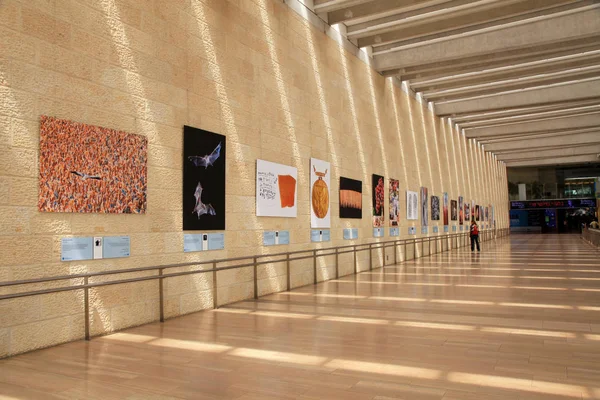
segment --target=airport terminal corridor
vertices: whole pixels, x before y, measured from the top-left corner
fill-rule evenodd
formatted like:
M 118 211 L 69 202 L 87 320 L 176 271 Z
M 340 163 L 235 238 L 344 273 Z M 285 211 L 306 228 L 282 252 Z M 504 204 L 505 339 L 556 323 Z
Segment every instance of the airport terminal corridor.
M 600 260 L 597 252 L 576 235 L 516 235 L 483 244 L 481 253 L 461 249 L 267 296 L 132 329 L 91 340 L 75 342 L 0 360 L 0 398 L 7 399 L 305 399 L 357 399 L 361 400 L 422 399 L 464 400 L 477 399 L 600 399 Z

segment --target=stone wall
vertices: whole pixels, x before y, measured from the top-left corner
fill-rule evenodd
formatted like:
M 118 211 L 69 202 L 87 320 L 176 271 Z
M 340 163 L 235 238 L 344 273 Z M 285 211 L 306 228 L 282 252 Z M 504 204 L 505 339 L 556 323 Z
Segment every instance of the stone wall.
M 449 192 L 449 198 L 495 205 L 498 228 L 508 227 L 506 169 L 492 157 L 408 93 L 376 72 L 278 0 L 4 0 L 0 2 L 0 276 L 2 281 L 184 262 L 204 262 L 212 259 L 319 247 L 310 243 L 309 188 L 309 160 L 311 156 L 332 162 L 332 240 L 320 247 L 385 240 L 372 238 L 370 210 L 371 173 L 401 180 L 400 238 L 408 238 L 408 227 L 421 222 L 406 220 L 405 191 L 428 187 L 430 196 Z M 149 139 L 148 208 L 146 215 L 119 215 L 43 213 L 37 212 L 39 129 L 40 115 L 48 115 L 144 135 Z M 184 124 L 227 135 L 227 218 L 225 251 L 183 254 L 182 209 L 182 141 Z M 0 302 L 0 357 L 84 337 L 82 292 L 70 292 Z M 158 320 L 158 285 L 156 281 L 99 288 L 91 291 L 92 335 Z M 255 160 L 259 158 L 298 167 L 298 217 L 294 219 L 255 217 Z M 84 262 L 60 262 L 60 240 L 65 236 L 130 235 L 132 257 Z M 209 275 L 168 279 L 165 283 L 165 313 L 168 318 L 212 307 L 212 279 Z M 339 220 L 337 192 L 340 176 L 363 180 L 363 220 Z M 219 273 L 219 304 L 250 298 L 253 288 L 251 268 Z M 285 288 L 285 268 L 279 263 L 259 268 L 259 290 L 262 295 Z M 261 247 L 264 229 L 289 229 L 292 244 L 273 248 Z M 312 261 L 292 263 L 292 286 L 312 284 Z M 331 258 L 319 261 L 319 281 L 335 276 Z M 343 241 L 342 228 L 359 227 L 359 241 Z M 341 257 L 343 274 L 352 273 L 351 258 Z M 362 253 L 358 259 L 360 271 L 369 267 L 368 253 Z

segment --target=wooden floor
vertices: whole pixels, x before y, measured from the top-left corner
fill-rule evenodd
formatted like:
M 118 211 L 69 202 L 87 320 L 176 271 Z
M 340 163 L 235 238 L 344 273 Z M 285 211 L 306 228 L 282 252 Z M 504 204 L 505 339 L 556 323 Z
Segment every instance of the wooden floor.
M 530 236 L 516 236 L 493 244 L 485 243 L 480 254 L 466 251 L 446 253 L 287 292 L 142 327 L 87 342 L 72 343 L 0 361 L 0 399 L 244 399 L 365 399 L 513 400 L 518 399 L 600 399 L 600 260 L 598 254 L 576 236 Z

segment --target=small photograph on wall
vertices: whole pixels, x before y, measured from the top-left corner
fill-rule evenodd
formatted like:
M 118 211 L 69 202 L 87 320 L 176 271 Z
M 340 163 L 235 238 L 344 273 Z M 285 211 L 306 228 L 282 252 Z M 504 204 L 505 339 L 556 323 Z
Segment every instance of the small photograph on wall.
M 479 205 L 475 205 L 475 217 L 476 221 L 480 221 L 480 207 Z
M 40 164 L 38 210 L 44 212 L 105 213 L 145 213 L 147 204 L 147 138 L 143 136 L 42 115 L 40 127 Z
M 372 187 L 373 223 L 373 227 L 382 227 L 384 223 L 384 201 L 385 197 L 384 192 L 384 177 L 374 174 L 372 176 Z
M 464 206 L 465 211 L 465 221 L 468 223 L 470 223 L 471 215 L 470 209 L 470 205 L 467 201 Z
M 257 168 L 256 173 L 256 216 L 285 217 L 293 218 L 297 216 L 297 168 L 289 166 L 258 159 L 256 164 Z
M 428 200 L 428 189 L 425 187 L 421 187 L 421 210 L 422 226 L 428 226 L 429 217 Z
M 310 159 L 310 187 L 311 209 L 311 228 L 330 228 L 330 188 L 331 168 L 329 162 L 313 158 Z
M 449 225 L 449 220 L 448 199 L 448 195 L 446 191 L 444 194 L 443 192 L 443 223 L 445 226 Z
M 399 226 L 399 206 L 400 208 L 399 199 L 399 181 L 394 179 L 389 179 L 389 210 L 390 226 L 394 227 Z
M 489 222 L 489 207 L 485 207 L 485 221 L 488 222 Z
M 183 171 L 183 230 L 225 230 L 225 196 L 226 174 L 226 136 L 188 126 L 184 126 Z
M 408 189 L 406 193 L 407 213 L 407 220 L 417 220 L 418 218 L 418 193 L 413 191 L 408 191 Z
M 458 219 L 457 208 L 457 202 L 456 200 L 452 200 L 450 201 L 451 207 L 451 219 L 452 221 L 456 221 Z
M 440 219 L 440 200 L 439 196 L 431 196 L 431 219 L 435 221 L 441 220 Z
M 339 214 L 341 218 L 362 219 L 362 183 L 361 181 L 343 177 L 340 177 L 340 207 Z
M 464 201 L 462 196 L 459 196 L 458 201 L 459 226 L 464 224 Z

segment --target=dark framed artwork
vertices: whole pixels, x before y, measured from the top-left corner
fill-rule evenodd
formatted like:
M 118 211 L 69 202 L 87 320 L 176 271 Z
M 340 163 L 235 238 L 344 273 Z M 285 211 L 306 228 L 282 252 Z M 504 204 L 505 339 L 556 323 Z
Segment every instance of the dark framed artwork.
M 431 219 L 435 221 L 441 220 L 440 219 L 440 200 L 439 196 L 431 196 Z
M 226 168 L 226 136 L 184 125 L 183 174 L 183 230 L 225 230 L 225 202 Z
M 340 201 L 339 218 L 362 219 L 362 181 L 352 179 L 343 177 L 340 177 L 340 187 L 339 191 Z
M 385 188 L 384 177 L 374 174 L 372 176 L 372 196 L 373 214 L 373 227 L 382 227 L 384 223 L 384 213 L 385 193 L 384 195 Z
M 456 200 L 452 200 L 450 201 L 451 209 L 451 219 L 452 221 L 456 221 L 458 219 L 457 210 L 457 202 Z
M 428 188 L 424 187 L 421 187 L 420 192 L 421 198 L 420 196 L 421 204 L 421 210 L 422 226 L 428 226 L 429 217 L 428 196 Z

